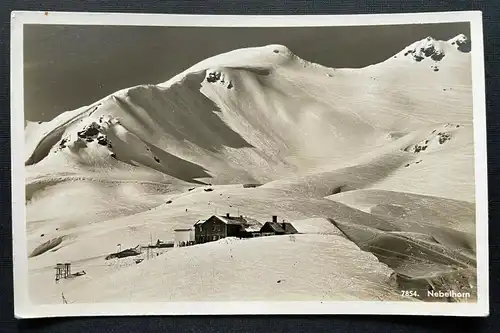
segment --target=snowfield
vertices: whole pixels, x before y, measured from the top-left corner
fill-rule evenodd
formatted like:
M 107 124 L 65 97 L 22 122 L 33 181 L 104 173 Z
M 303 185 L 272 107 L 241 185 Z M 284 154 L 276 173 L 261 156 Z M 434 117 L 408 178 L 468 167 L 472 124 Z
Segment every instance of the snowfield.
M 400 289 L 437 290 L 468 291 L 475 297 L 475 214 L 470 41 L 463 34 L 444 42 L 429 37 L 414 43 L 383 62 L 360 69 L 328 68 L 299 58 L 283 44 L 236 50 L 204 60 L 162 84 L 129 87 L 74 111 L 63 112 L 48 123 L 27 122 L 25 129 L 26 207 L 31 299 L 38 304 L 61 302 L 61 292 L 71 303 L 141 301 L 270 300 L 387 300 L 418 301 L 435 299 L 402 297 Z M 240 240 L 230 238 L 191 247 L 153 250 L 148 259 L 144 251 L 139 257 L 104 260 L 120 243 L 122 249 L 173 238 L 174 229 L 188 227 L 215 214 L 239 214 L 267 222 L 273 214 L 292 223 L 301 234 Z M 54 264 L 71 261 L 73 271 L 85 271 L 85 275 L 54 283 Z M 245 188 L 244 184 L 258 184 L 263 186 Z M 460 299 L 436 299 L 442 301 L 464 301 Z
M 272 299 L 281 301 L 322 300 L 334 299 L 345 300 L 412 300 L 403 297 L 391 286 L 390 269 L 376 260 L 371 254 L 362 251 L 352 243 L 342 237 L 333 235 L 296 235 L 293 239 L 288 236 L 272 236 L 259 239 L 237 240 L 227 239 L 188 248 L 177 248 L 148 261 L 103 274 L 99 278 L 83 277 L 61 282 L 61 288 L 69 301 L 90 303 L 111 300 L 120 302 L 141 301 L 251 301 Z M 88 262 L 81 267 L 92 267 L 92 263 Z

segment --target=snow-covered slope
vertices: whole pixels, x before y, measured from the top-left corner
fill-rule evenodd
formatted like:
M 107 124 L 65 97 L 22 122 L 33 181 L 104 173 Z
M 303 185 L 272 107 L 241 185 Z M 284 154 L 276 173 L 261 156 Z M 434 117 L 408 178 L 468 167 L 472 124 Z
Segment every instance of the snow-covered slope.
M 64 113 L 49 123 L 40 125 L 43 130 L 38 136 L 31 135 L 27 150 L 26 165 L 50 163 L 56 153 L 82 164 L 109 161 L 115 157 L 118 162 L 136 163 L 165 174 L 175 173 L 174 167 L 167 167 L 175 157 L 188 161 L 195 161 L 205 167 L 215 179 L 231 180 L 241 178 L 267 180 L 286 170 L 300 171 L 325 161 L 342 160 L 371 150 L 381 139 L 393 132 L 412 131 L 423 125 L 450 122 L 468 123 L 472 121 L 470 92 L 462 90 L 470 88 L 470 55 L 455 49 L 449 42 L 424 41 L 409 47 L 426 54 L 440 45 L 447 45 L 445 57 L 435 61 L 444 67 L 440 72 L 422 71 L 425 61 L 413 63 L 407 59 L 390 59 L 383 63 L 361 70 L 340 70 L 330 69 L 301 60 L 283 46 L 274 45 L 258 48 L 237 50 L 203 61 L 163 84 L 133 87 L 115 93 L 87 107 Z M 103 137 L 113 144 L 100 147 L 98 140 L 77 135 L 94 123 Z M 188 179 L 209 177 L 200 170 L 184 176 Z M 180 179 L 185 175 L 172 175 Z
M 185 227 L 216 211 L 238 213 L 264 220 L 275 214 L 296 222 L 305 234 L 327 234 L 334 238 L 321 238 L 319 244 L 351 242 L 372 254 L 367 263 L 377 259 L 397 272 L 398 262 L 382 260 L 379 252 L 362 242 L 367 233 L 373 238 L 375 247 L 394 247 L 403 253 L 398 244 L 423 239 L 433 233 L 439 245 L 425 243 L 430 267 L 440 271 L 444 264 L 462 268 L 463 259 L 446 261 L 434 254 L 445 249 L 463 248 L 472 259 L 474 185 L 470 43 L 464 35 L 439 42 L 429 37 L 410 45 L 384 62 L 359 69 L 341 69 L 329 68 L 301 59 L 285 46 L 274 45 L 238 50 L 206 59 L 163 83 L 126 88 L 80 109 L 63 113 L 48 123 L 26 123 L 25 147 L 28 250 L 41 249 L 30 260 L 30 269 L 37 273 L 33 283 L 48 277 L 51 265 L 57 260 L 96 264 L 119 243 L 126 247 L 147 243 L 152 235 L 164 239 L 172 238 L 175 227 Z M 97 299 L 89 293 L 115 284 L 121 273 L 108 279 L 104 270 L 88 268 L 99 281 L 81 285 L 83 292 L 73 296 L 81 301 Z M 418 195 L 427 197 L 425 202 L 436 207 L 468 207 L 461 220 L 440 215 L 439 209 L 428 209 L 419 203 Z M 149 266 L 140 272 L 131 268 L 124 273 L 136 282 L 137 275 L 149 276 L 157 283 L 178 277 L 162 275 Z M 202 253 L 183 249 L 174 263 L 205 260 Z M 392 216 L 404 208 L 427 212 L 405 219 Z M 120 293 L 131 294 L 130 285 L 114 293 L 102 294 L 100 300 L 121 298 Z M 375 189 L 380 202 L 367 204 L 364 189 Z M 403 191 L 409 200 L 394 207 L 390 206 Z M 262 240 L 253 240 L 242 252 L 267 244 Z M 207 253 L 220 256 L 218 245 L 206 244 Z M 312 251 L 313 243 L 309 241 L 293 251 Z M 171 289 L 154 297 L 182 297 Z M 142 300 L 155 293 L 150 290 L 132 296 Z M 42 303 L 54 295 L 42 294 L 35 298 Z M 264 184 L 257 188 L 242 188 L 245 183 Z M 272 249 L 295 244 L 269 243 Z M 273 260 L 262 264 L 264 270 L 272 269 Z M 383 298 L 393 299 L 394 294 L 380 291 Z M 367 205 L 379 206 L 373 211 L 365 210 Z M 348 297 L 335 291 L 330 297 Z M 344 267 L 341 262 L 324 263 Z M 288 266 L 288 258 L 284 256 L 283 267 Z M 403 273 L 411 277 L 413 271 L 409 269 Z M 187 299 L 198 299 L 201 295 L 192 295 Z M 263 260 L 255 256 L 244 260 Z M 429 222 L 436 218 L 436 226 Z

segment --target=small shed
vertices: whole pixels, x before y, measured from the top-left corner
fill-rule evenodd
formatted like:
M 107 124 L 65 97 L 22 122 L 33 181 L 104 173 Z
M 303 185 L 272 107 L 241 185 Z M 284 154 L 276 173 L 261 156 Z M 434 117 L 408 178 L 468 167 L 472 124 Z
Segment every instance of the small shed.
M 260 232 L 267 235 L 270 234 L 281 235 L 285 234 L 285 232 L 281 225 L 279 223 L 275 222 L 266 222 L 262 228 L 261 228 Z
M 192 228 L 176 228 L 178 229 L 174 229 L 174 246 L 176 247 L 180 247 L 192 245 L 194 244 L 195 237 L 194 236 L 194 229 Z
M 281 223 L 281 225 L 284 230 L 285 234 L 297 234 L 298 232 L 294 226 L 290 223 L 288 222 L 285 222 Z
M 277 235 L 292 234 L 297 234 L 298 232 L 292 224 L 288 222 L 283 221 L 282 223 L 278 222 L 277 216 L 272 216 L 272 222 L 267 222 L 261 227 L 260 231 L 262 235 L 269 235 L 273 234 Z

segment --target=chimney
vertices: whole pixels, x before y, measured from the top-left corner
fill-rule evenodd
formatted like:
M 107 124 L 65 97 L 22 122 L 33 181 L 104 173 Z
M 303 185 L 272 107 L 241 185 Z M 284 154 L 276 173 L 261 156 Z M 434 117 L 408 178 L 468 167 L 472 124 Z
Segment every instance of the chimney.
M 226 217 L 229 218 L 230 217 L 230 213 L 226 213 Z
M 275 215 L 272 216 L 272 221 L 273 223 L 277 223 L 278 220 L 276 219 L 279 218 Z

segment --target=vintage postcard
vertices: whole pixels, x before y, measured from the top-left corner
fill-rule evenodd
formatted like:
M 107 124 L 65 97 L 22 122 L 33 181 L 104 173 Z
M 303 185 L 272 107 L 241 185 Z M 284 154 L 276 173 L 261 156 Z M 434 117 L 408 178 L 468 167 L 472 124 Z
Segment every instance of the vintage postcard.
M 116 315 L 254 314 L 389 314 L 485 316 L 489 313 L 488 284 L 486 136 L 482 20 L 481 12 L 330 16 L 213 16 L 40 12 L 12 12 L 12 172 L 15 308 L 17 318 Z

